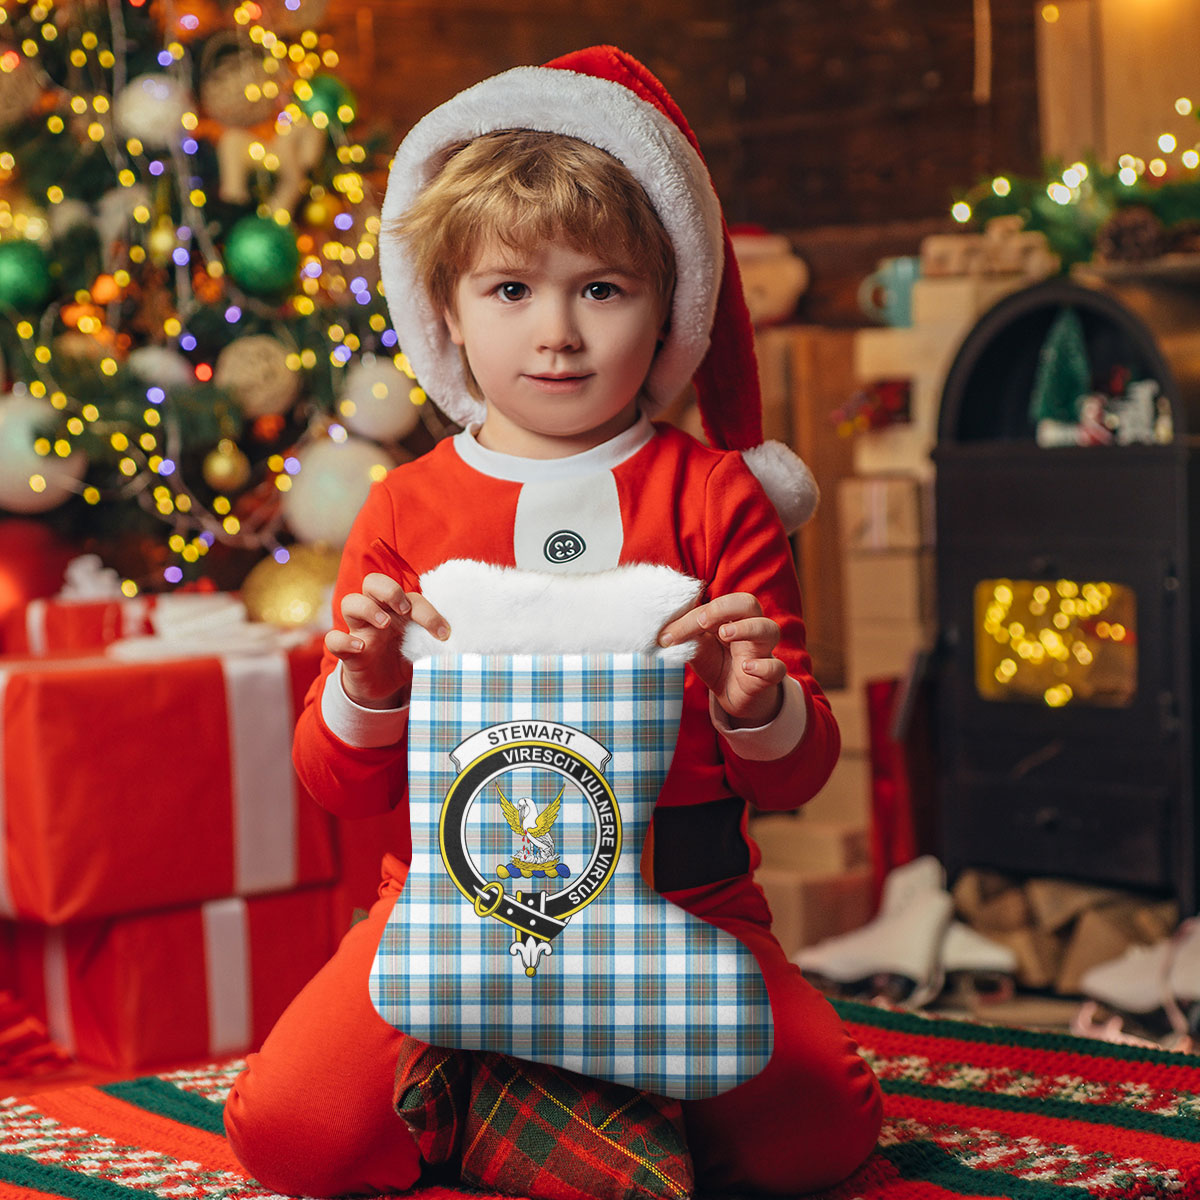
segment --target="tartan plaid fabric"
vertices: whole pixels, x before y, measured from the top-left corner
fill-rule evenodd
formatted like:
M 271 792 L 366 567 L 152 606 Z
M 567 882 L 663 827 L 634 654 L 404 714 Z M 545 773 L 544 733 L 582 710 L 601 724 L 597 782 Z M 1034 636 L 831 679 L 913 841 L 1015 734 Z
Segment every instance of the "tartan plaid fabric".
M 398 1063 L 394 1107 L 417 1139 L 424 1160 L 431 1164 L 454 1163 L 467 1185 L 546 1200 L 633 1200 L 645 1197 L 678 1200 L 691 1196 L 694 1178 L 680 1102 L 488 1052 L 449 1051 L 405 1037 Z
M 770 1056 L 774 1036 L 765 984 L 752 954 L 732 937 L 668 903 L 641 880 L 640 853 L 658 791 L 671 761 L 682 701 L 683 668 L 636 655 L 462 656 L 417 663 L 409 721 L 410 799 L 414 850 L 410 874 L 382 939 L 371 977 L 372 999 L 383 1017 L 397 1028 L 433 1045 L 500 1052 L 667 1096 L 690 1098 L 716 1094 L 757 1075 Z M 524 818 L 514 819 L 519 801 L 529 799 Z M 541 872 L 525 877 L 521 863 Z
M 470 1092 L 470 1052 L 432 1047 L 411 1037 L 403 1037 L 396 1072 L 395 1108 L 415 1137 L 424 1162 L 435 1165 L 458 1160 L 463 1121 Z
M 461 1176 L 463 1183 L 543 1200 L 640 1200 L 647 1197 L 681 1200 L 692 1195 L 693 1171 L 687 1148 L 680 1102 L 589 1079 L 548 1066 L 523 1063 L 491 1052 L 472 1055 L 471 1101 L 466 1116 Z

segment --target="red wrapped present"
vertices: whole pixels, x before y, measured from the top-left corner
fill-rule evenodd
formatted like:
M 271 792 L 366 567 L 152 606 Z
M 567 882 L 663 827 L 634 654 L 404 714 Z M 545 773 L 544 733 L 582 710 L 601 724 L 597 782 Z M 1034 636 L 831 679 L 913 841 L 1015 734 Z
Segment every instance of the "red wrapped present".
M 32 1013 L 46 1022 L 52 1040 L 83 1061 L 123 1072 L 240 1054 L 259 1045 L 291 999 L 326 962 L 334 949 L 329 888 L 319 887 L 260 897 L 214 900 L 202 905 L 50 928 L 21 921 L 15 928 L 15 960 L 19 994 Z
M 152 634 L 152 613 L 155 601 L 154 596 L 138 596 L 128 599 L 84 600 L 64 600 L 53 597 L 33 600 L 12 614 L 8 622 L 4 647 L 7 653 L 41 654 L 51 652 L 96 650 L 123 638 Z
M 77 920 L 151 910 L 229 896 L 272 893 L 336 879 L 338 866 L 332 818 L 315 803 L 294 777 L 290 755 L 294 719 L 319 663 L 320 643 L 312 642 L 289 651 L 150 662 L 123 662 L 101 657 L 0 658 L 0 825 L 5 841 L 0 857 L 0 914 L 55 925 Z

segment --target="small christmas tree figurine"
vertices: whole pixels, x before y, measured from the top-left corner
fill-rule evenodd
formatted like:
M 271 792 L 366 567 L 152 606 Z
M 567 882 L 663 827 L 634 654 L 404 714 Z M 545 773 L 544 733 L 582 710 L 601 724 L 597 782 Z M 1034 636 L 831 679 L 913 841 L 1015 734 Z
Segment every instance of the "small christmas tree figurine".
M 1091 372 L 1082 321 L 1075 309 L 1067 307 L 1058 314 L 1047 333 L 1041 348 L 1031 396 L 1030 417 L 1037 427 L 1045 421 L 1074 426 L 1079 421 L 1082 402 L 1091 389 Z
M 0 511 L 40 514 L 76 540 L 100 545 L 128 530 L 157 547 L 126 587 L 165 587 L 204 572 L 204 557 L 217 545 L 244 552 L 245 569 L 267 553 L 286 560 L 288 541 L 343 538 L 370 483 L 403 453 L 400 440 L 430 441 L 441 431 L 395 342 L 377 282 L 378 211 L 371 198 L 370 173 L 383 167 L 382 149 L 353 136 L 356 99 L 335 73 L 339 61 L 328 36 L 315 29 L 327 0 L 0 0 L 0 459 L 31 464 L 0 490 Z M 309 522 L 307 494 L 333 490 L 344 498 L 342 522 Z M 306 463 L 336 479 L 305 479 Z M 312 454 L 327 444 L 347 453 Z

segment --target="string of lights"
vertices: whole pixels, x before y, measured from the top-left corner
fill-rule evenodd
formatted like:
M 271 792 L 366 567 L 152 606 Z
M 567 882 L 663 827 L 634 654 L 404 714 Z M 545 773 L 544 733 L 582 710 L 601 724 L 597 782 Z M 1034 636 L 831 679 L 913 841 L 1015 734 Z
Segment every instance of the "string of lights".
M 975 589 L 977 665 L 976 678 L 980 694 L 989 699 L 1039 698 L 1049 707 L 1061 708 L 1073 702 L 1117 706 L 1129 703 L 1137 683 L 1135 594 L 1123 585 L 1100 581 L 994 579 L 981 581 Z
M 331 481 L 305 476 L 343 472 L 348 506 L 405 453 L 400 443 L 421 425 L 440 430 L 388 325 L 376 260 L 380 223 L 369 177 L 383 165 L 379 148 L 355 133 L 357 102 L 337 75 L 338 53 L 317 26 L 325 0 L 36 0 L 0 0 L 0 348 L 11 390 L 0 398 L 0 456 L 26 467 L 0 487 L 0 508 L 22 513 L 83 506 L 100 519 L 129 508 L 152 517 L 169 554 L 144 578 L 123 580 L 125 593 L 183 582 L 216 544 L 288 558 L 290 542 L 337 541 L 324 500 Z M 331 459 L 329 446 L 354 451 Z

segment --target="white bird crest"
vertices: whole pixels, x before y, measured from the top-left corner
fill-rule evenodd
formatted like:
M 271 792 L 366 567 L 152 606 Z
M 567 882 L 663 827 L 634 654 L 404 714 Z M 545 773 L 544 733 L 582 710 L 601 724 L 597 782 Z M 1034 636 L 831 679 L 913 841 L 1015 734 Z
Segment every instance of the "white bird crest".
M 497 785 L 502 810 L 513 832 L 522 839 L 522 860 L 529 862 L 544 862 L 554 857 L 554 841 L 551 830 L 558 816 L 565 784 L 554 799 L 540 814 L 534 799 L 521 796 L 514 805 Z

